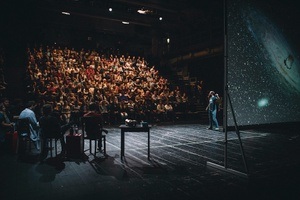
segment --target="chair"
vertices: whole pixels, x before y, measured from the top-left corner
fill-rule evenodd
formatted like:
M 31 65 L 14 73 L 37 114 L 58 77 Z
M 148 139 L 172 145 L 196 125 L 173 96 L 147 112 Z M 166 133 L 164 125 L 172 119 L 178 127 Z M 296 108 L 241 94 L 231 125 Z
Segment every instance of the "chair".
M 18 134 L 19 139 L 19 143 L 21 151 L 21 152 L 24 151 L 23 154 L 28 149 L 31 151 L 31 145 L 32 141 L 30 137 L 30 123 L 28 118 L 21 118 L 23 119 L 18 118 L 16 124 L 16 130 Z M 28 145 L 28 148 L 27 147 Z
M 55 151 L 55 156 L 57 156 L 58 149 L 57 142 L 57 141 L 61 139 L 62 140 L 64 139 L 62 134 L 61 133 L 61 128 L 59 124 L 53 117 L 45 117 L 40 120 L 41 131 L 42 141 L 43 143 L 42 148 L 48 148 L 49 151 L 50 149 L 51 157 L 53 157 L 53 151 L 52 153 L 53 148 Z M 63 149 L 63 145 L 62 143 L 63 141 L 60 142 Z M 53 147 L 53 140 L 54 142 L 54 148 Z
M 51 157 L 53 157 L 53 153 L 52 150 L 54 149 L 55 151 L 55 156 L 57 156 L 58 149 L 57 146 L 57 141 L 60 139 L 56 137 L 44 137 L 43 140 L 43 142 L 48 142 L 48 149 L 49 147 Z M 53 146 L 53 139 L 54 141 L 54 148 Z
M 97 140 L 101 140 L 99 141 L 103 142 L 103 153 L 105 157 L 107 156 L 106 151 L 106 134 L 109 132 L 105 129 L 103 129 L 103 121 L 102 116 L 87 116 L 81 118 L 82 134 L 83 139 L 82 146 L 83 151 L 87 151 L 84 148 L 84 140 L 87 139 L 89 140 L 89 149 L 90 154 L 94 155 L 94 157 L 96 157 L 97 149 Z M 94 152 L 92 152 L 92 141 L 94 141 Z M 102 133 L 104 132 L 105 134 Z

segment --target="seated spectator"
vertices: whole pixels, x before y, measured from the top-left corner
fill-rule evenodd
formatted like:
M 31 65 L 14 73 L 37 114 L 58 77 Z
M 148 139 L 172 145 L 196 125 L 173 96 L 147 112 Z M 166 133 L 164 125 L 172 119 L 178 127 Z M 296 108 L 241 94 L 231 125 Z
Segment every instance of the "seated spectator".
M 103 115 L 103 119 L 105 124 L 108 123 L 109 119 L 109 102 L 106 100 L 102 100 L 100 103 L 99 109 L 101 114 Z
M 100 112 L 98 112 L 98 108 L 96 107 L 98 107 L 96 103 L 92 102 L 92 104 L 91 102 L 88 109 L 90 110 L 86 113 L 85 113 L 83 117 L 90 117 L 94 116 L 96 117 L 100 117 L 100 121 L 96 121 L 92 124 L 95 124 L 95 126 L 99 126 L 100 129 L 103 124 L 103 121 L 102 116 Z M 102 147 L 101 136 L 102 136 L 102 132 L 96 129 L 90 129 L 92 130 L 87 130 L 86 129 L 87 133 L 91 131 L 96 131 L 96 134 L 101 134 L 99 135 L 98 146 L 99 150 L 101 151 Z M 107 130 L 103 129 L 103 130 L 107 135 L 108 131 Z
M 141 101 L 138 101 L 135 106 L 135 119 L 139 122 L 148 120 L 146 118 L 145 110 L 144 105 L 145 104 Z
M 136 106 L 135 102 L 132 102 L 134 101 L 130 99 L 127 104 L 127 109 L 128 117 L 131 119 L 136 119 Z
M 167 102 L 164 107 L 165 107 L 166 115 L 167 119 L 172 121 L 173 123 L 175 120 L 175 114 L 172 104 L 169 102 Z
M 119 109 L 118 109 L 120 113 L 121 117 L 121 120 L 125 120 L 128 116 L 128 105 L 124 102 L 126 101 L 120 101 L 119 105 Z
M 30 137 L 31 139 L 34 143 L 37 150 L 39 150 L 40 149 L 39 144 L 39 125 L 37 120 L 36 117 L 34 110 L 37 105 L 34 101 L 29 101 L 27 104 L 27 108 L 26 108 L 20 113 L 19 118 L 19 119 L 23 119 L 27 118 L 29 119 L 30 133 Z
M 47 138 L 53 138 L 60 139 L 62 150 L 61 155 L 63 156 L 65 153 L 65 142 L 64 135 L 66 131 L 70 128 L 71 124 L 72 123 L 62 125 L 61 123 L 60 116 L 55 112 L 53 110 L 52 106 L 49 104 L 45 104 L 42 109 L 43 110 L 43 114 L 39 121 L 40 129 L 41 136 L 43 140 L 43 143 L 41 151 L 41 160 L 45 159 L 48 154 Z
M 164 121 L 165 119 L 165 114 L 166 112 L 165 107 L 162 101 L 158 101 L 160 102 L 158 103 L 156 109 L 156 113 L 157 121 Z
M 5 134 L 8 132 L 13 131 L 14 127 L 14 124 L 10 122 L 7 116 L 6 115 L 5 110 L 5 106 L 2 104 L 0 104 L 0 145 L 2 146 L 3 142 L 4 144 L 5 138 Z
M 8 98 L 3 98 L 1 102 L 1 103 L 4 107 L 4 111 L 7 118 L 6 121 L 7 119 L 7 123 L 9 123 L 13 121 L 13 115 L 11 111 L 12 111 L 12 107 L 10 106 L 10 102 Z

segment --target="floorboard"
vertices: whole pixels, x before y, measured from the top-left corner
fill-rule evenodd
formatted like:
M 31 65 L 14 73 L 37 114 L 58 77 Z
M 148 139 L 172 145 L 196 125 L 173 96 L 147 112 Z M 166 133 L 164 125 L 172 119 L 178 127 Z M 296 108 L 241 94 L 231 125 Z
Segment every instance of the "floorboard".
M 48 157 L 45 162 L 39 162 L 38 152 L 32 153 L 21 159 L 19 155 L 15 155 L 6 151 L 2 151 L 0 156 L 1 182 L 0 192 L 3 200 L 36 199 L 42 200 L 53 199 L 59 200 L 78 199 L 120 199 L 124 200 L 147 199 L 176 199 L 295 199 L 300 199 L 300 183 L 299 179 L 300 159 L 300 139 L 298 129 L 267 130 L 257 130 L 253 129 L 240 131 L 241 138 L 249 171 L 249 177 L 245 178 L 209 167 L 205 164 L 209 161 L 224 166 L 224 132 L 207 130 L 205 125 L 198 124 L 161 124 L 152 126 L 150 139 L 151 159 L 147 160 L 147 133 L 125 133 L 125 156 L 123 161 L 120 157 L 120 129 L 116 126 L 108 126 L 107 145 L 107 156 L 106 160 L 99 152 L 97 159 L 86 152 L 85 159 L 63 159 Z M 239 141 L 235 131 L 228 131 L 228 155 L 227 160 L 228 168 L 245 173 L 245 169 L 241 154 Z M 89 145 L 87 140 L 84 145 Z

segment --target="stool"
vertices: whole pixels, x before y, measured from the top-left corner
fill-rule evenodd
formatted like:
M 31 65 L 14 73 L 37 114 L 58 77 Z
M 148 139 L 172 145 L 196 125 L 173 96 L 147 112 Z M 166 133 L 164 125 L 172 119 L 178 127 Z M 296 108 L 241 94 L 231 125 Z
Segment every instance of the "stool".
M 48 143 L 49 145 L 50 143 L 50 149 L 51 153 L 50 151 L 51 157 L 53 157 L 53 151 L 52 153 L 53 147 L 53 141 L 54 139 L 55 156 L 57 156 L 57 140 L 59 139 L 55 138 L 46 138 Z
M 94 157 L 96 157 L 97 149 L 98 146 L 97 143 L 98 138 L 90 138 L 86 137 L 83 139 L 88 139 L 89 141 L 89 150 L 90 154 L 94 155 Z M 106 135 L 102 135 L 101 140 L 102 143 L 103 141 L 103 153 L 105 157 L 106 155 Z M 94 154 L 92 151 L 92 141 L 94 141 Z M 99 151 L 101 151 L 100 148 Z
M 52 158 L 53 156 L 53 148 L 55 151 L 55 156 L 57 156 L 58 149 L 57 144 L 57 140 L 59 140 L 58 138 L 52 137 L 46 137 L 43 142 L 47 142 L 48 144 L 48 149 L 50 150 L 50 154 Z M 54 148 L 53 145 L 53 141 L 54 143 Z
M 28 150 L 31 151 L 31 147 L 32 141 L 30 137 L 30 123 L 28 118 L 19 118 L 16 123 L 16 130 L 18 134 L 19 144 L 19 153 L 23 154 L 24 153 Z

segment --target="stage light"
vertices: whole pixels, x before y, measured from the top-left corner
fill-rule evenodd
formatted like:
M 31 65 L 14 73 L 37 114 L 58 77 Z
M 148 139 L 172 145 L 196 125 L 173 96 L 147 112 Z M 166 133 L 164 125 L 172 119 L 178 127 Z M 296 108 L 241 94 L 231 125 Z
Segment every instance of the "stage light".
M 63 11 L 62 14 L 66 15 L 70 15 L 70 13 L 68 12 Z
M 144 14 L 142 15 L 147 14 L 151 14 L 154 12 L 152 10 L 148 10 L 143 8 L 142 9 L 138 9 L 137 12 L 140 14 Z
M 140 9 L 136 11 L 140 14 L 146 14 L 146 11 L 141 9 Z
M 163 18 L 161 17 L 159 17 L 159 19 L 161 22 Z
M 112 12 L 112 8 L 109 8 L 109 12 Z

